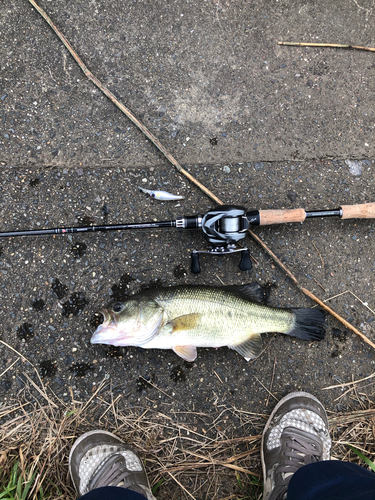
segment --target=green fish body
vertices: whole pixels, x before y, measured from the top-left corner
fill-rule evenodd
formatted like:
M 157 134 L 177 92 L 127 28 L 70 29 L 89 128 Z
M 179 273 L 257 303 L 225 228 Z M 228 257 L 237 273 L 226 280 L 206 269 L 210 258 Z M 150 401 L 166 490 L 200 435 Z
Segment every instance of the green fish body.
M 310 340 L 321 340 L 324 336 L 324 313 L 316 309 L 286 309 L 269 307 L 259 303 L 262 295 L 261 288 L 256 284 L 224 287 L 196 286 L 180 286 L 145 290 L 133 296 L 123 303 L 116 303 L 112 309 L 101 310 L 105 320 L 98 328 L 91 339 L 91 343 L 104 343 L 123 346 L 134 345 L 146 348 L 172 349 L 186 361 L 195 361 L 197 354 L 196 347 L 219 347 L 226 346 L 237 351 L 248 360 L 257 357 L 261 352 L 261 333 L 278 332 Z

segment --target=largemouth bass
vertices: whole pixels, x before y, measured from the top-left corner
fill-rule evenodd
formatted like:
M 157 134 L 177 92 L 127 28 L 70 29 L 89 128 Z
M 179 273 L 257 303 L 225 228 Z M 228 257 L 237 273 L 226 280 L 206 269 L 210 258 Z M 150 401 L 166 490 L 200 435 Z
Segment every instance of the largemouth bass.
M 260 355 L 262 348 L 261 333 L 277 332 L 311 341 L 322 340 L 325 335 L 324 325 L 325 317 L 323 311 L 316 309 L 293 308 L 289 309 L 271 307 L 258 303 L 262 298 L 263 291 L 257 283 L 247 285 L 220 287 L 203 286 L 199 285 L 169 287 L 144 290 L 132 296 L 125 301 L 115 303 L 111 309 L 102 309 L 103 322 L 94 333 L 90 343 L 100 343 L 118 346 L 137 346 L 145 348 L 171 349 L 184 360 L 191 362 L 197 358 L 197 347 L 219 347 L 226 346 L 237 351 L 248 360 L 253 359 Z

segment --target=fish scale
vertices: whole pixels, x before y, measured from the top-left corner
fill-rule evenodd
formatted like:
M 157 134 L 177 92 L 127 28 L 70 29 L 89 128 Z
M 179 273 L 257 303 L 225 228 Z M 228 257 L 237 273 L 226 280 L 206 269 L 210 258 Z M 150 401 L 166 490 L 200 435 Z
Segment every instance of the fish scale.
M 211 346 L 218 347 L 225 345 L 239 345 L 248 339 L 249 335 L 275 331 L 283 334 L 293 328 L 294 318 L 290 310 L 273 308 L 254 303 L 235 294 L 216 287 L 196 286 L 187 286 L 183 287 L 173 287 L 164 289 L 159 293 L 157 289 L 149 294 L 165 311 L 166 319 L 165 324 L 183 314 L 200 314 L 199 324 L 194 329 L 184 332 L 178 331 L 181 340 L 190 341 L 198 347 L 207 347 Z M 168 333 L 168 327 L 160 330 L 159 336 Z

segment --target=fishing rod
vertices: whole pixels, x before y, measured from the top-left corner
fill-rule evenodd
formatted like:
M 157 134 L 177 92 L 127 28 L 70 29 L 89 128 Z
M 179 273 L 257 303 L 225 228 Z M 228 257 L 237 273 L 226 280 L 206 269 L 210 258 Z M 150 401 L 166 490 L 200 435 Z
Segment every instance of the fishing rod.
M 150 222 L 140 223 L 74 227 L 12 231 L 0 232 L 0 237 L 39 236 L 63 234 L 123 230 L 153 229 L 164 228 L 174 228 L 178 230 L 193 229 L 201 229 L 208 245 L 206 250 L 193 250 L 191 256 L 192 260 L 191 271 L 196 274 L 200 272 L 199 254 L 217 255 L 241 252 L 241 260 L 239 266 L 241 270 L 251 270 L 252 266 L 248 248 L 239 246 L 239 242 L 245 238 L 247 230 L 252 226 L 260 226 L 296 222 L 303 222 L 306 218 L 329 217 L 337 217 L 343 219 L 361 218 L 368 219 L 375 218 L 375 202 L 357 205 L 345 205 L 333 210 L 307 211 L 303 209 L 259 210 L 247 211 L 244 207 L 235 205 L 221 205 L 209 211 L 203 215 L 186 216 L 169 221 Z

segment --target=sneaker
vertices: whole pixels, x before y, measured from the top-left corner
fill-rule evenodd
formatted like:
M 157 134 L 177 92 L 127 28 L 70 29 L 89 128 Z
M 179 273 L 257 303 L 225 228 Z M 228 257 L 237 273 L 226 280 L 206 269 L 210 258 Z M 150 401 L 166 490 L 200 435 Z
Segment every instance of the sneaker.
M 149 500 L 156 500 L 152 494 L 148 479 L 141 461 L 132 448 L 123 443 L 120 439 L 110 432 L 98 430 L 94 430 L 86 433 L 76 440 L 69 455 L 69 471 L 77 493 L 81 496 L 94 489 L 106 486 L 116 486 L 127 488 L 143 495 Z
M 293 474 L 304 465 L 314 462 L 330 459 L 331 440 L 329 435 L 327 414 L 324 408 L 317 398 L 305 392 L 295 392 L 284 397 L 276 406 L 268 420 L 263 433 L 261 447 L 261 456 L 264 481 L 263 500 L 282 500 L 286 499 L 288 484 Z

